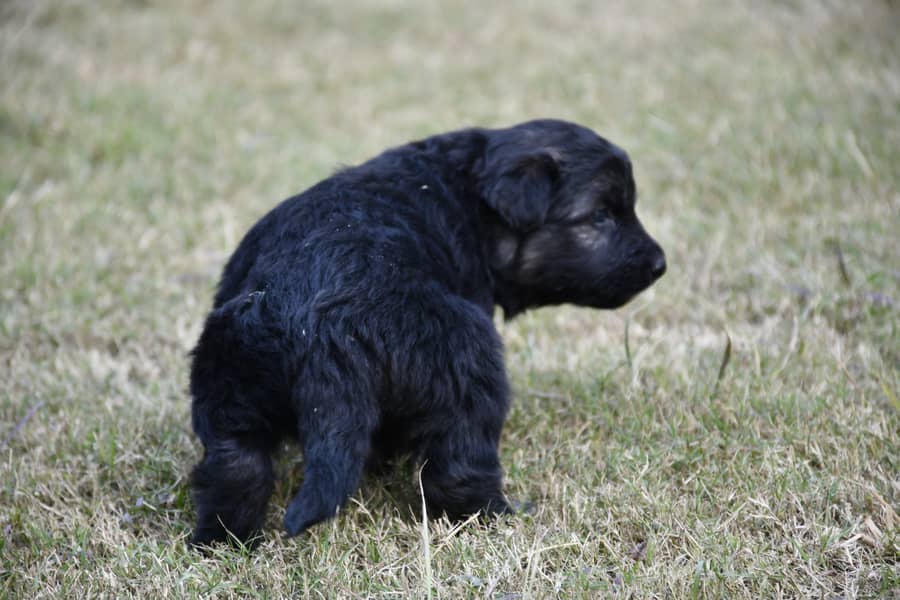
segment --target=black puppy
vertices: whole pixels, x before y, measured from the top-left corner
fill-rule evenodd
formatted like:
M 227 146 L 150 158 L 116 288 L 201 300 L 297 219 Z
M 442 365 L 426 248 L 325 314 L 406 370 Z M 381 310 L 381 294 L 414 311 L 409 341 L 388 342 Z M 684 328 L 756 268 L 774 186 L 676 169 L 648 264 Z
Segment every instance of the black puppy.
M 510 512 L 502 491 L 498 444 L 509 401 L 500 339 L 491 320 L 495 303 L 509 318 L 528 308 L 565 302 L 606 309 L 621 306 L 665 273 L 664 251 L 644 230 L 635 214 L 635 186 L 627 153 L 582 126 L 555 120 L 539 120 L 504 129 L 469 129 L 439 135 L 392 149 L 361 165 L 343 170 L 276 207 L 249 231 L 225 268 L 211 312 L 193 354 L 190 388 L 193 399 L 193 426 L 206 451 L 191 477 L 199 521 L 191 543 L 202 544 L 227 538 L 226 530 L 245 542 L 259 530 L 273 486 L 272 453 L 284 437 L 299 440 L 304 456 L 304 480 L 283 519 L 290 536 L 334 515 L 357 487 L 363 468 L 402 453 L 422 464 L 422 486 L 430 512 L 455 519 L 481 511 L 486 514 Z

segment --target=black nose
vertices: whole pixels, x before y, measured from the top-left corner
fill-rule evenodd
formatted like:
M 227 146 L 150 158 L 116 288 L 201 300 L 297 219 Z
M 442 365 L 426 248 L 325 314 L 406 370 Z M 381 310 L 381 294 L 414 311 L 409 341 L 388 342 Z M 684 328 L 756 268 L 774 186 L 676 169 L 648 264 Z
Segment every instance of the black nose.
M 651 267 L 651 273 L 654 280 L 660 278 L 666 271 L 667 267 L 666 263 L 665 256 L 661 251 L 653 260 Z

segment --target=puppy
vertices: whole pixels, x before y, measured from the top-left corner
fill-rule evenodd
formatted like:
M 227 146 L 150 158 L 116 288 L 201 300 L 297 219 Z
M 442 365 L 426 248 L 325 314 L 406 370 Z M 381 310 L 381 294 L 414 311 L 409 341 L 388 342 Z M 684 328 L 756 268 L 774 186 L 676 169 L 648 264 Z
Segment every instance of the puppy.
M 635 185 L 627 153 L 585 127 L 558 120 L 538 120 L 503 129 L 469 129 L 438 135 L 389 150 L 362 165 L 345 169 L 277 206 L 250 229 L 227 264 L 191 361 L 192 426 L 205 447 L 203 459 L 193 470 L 192 483 L 198 521 L 191 543 L 204 544 L 233 537 L 248 542 L 261 528 L 274 481 L 272 455 L 284 437 L 298 441 L 304 456 L 304 478 L 283 519 L 289 536 L 333 516 L 356 489 L 365 465 L 375 466 L 399 454 L 411 455 L 422 467 L 421 480 L 429 512 L 457 519 L 479 512 L 487 515 L 511 512 L 502 490 L 498 445 L 510 398 L 501 342 L 491 317 L 496 304 L 508 319 L 532 307 L 569 303 L 605 309 L 620 307 L 659 278 L 667 268 L 663 250 L 643 229 L 635 213 Z

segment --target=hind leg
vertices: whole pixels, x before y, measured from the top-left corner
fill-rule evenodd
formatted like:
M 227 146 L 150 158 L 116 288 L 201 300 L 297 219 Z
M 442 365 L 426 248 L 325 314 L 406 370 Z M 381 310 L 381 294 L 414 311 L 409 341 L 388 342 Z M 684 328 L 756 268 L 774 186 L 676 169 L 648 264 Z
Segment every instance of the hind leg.
M 327 376 L 314 376 L 308 372 L 303 383 L 295 393 L 299 423 L 298 428 L 303 447 L 304 463 L 304 477 L 300 488 L 286 510 L 284 525 L 288 536 L 295 536 L 315 524 L 333 517 L 356 490 L 372 447 L 372 437 L 378 418 L 378 410 L 370 388 L 369 373 L 346 371 L 343 381 L 330 380 Z M 310 402 L 308 398 L 318 398 L 318 402 Z
M 197 525 L 191 543 L 201 545 L 230 539 L 229 534 L 245 543 L 258 532 L 264 521 L 266 506 L 273 491 L 274 479 L 271 455 L 284 431 L 279 428 L 277 415 L 290 414 L 290 408 L 279 400 L 284 396 L 276 383 L 279 377 L 273 366 L 278 364 L 263 342 L 247 335 L 247 331 L 256 331 L 259 320 L 257 300 L 240 298 L 217 309 L 208 318 L 193 355 L 191 371 L 192 423 L 195 432 L 204 445 L 204 458 L 193 470 L 191 482 L 197 513 Z
M 345 435 L 333 433 L 329 435 L 320 437 L 305 444 L 304 461 L 304 478 L 300 489 L 287 508 L 284 520 L 284 525 L 288 536 L 294 536 L 314 525 L 335 516 L 340 508 L 344 506 L 351 495 L 356 491 L 365 462 L 369 446 L 368 436 L 360 433 Z
M 474 374 L 466 378 L 468 385 L 462 387 L 469 398 L 460 398 L 458 404 L 442 418 L 435 416 L 433 424 L 435 428 L 421 449 L 420 454 L 423 465 L 421 473 L 422 487 L 429 512 L 435 516 L 446 515 L 452 520 L 459 520 L 479 512 L 487 516 L 512 512 L 502 492 L 502 471 L 499 459 L 499 442 L 505 415 L 505 379 L 495 372 Z
M 444 514 L 455 520 L 480 512 L 490 515 L 511 512 L 502 492 L 502 474 L 498 451 L 500 437 L 508 406 L 508 385 L 502 358 L 501 342 L 489 317 L 475 305 L 455 296 L 432 294 L 420 300 L 424 308 L 406 314 L 405 322 L 417 332 L 433 332 L 431 337 L 419 338 L 416 346 L 399 363 L 406 368 L 393 374 L 394 379 L 405 383 L 418 399 L 416 458 L 422 463 L 422 485 L 429 512 L 435 515 Z M 422 322 L 417 323 L 412 315 L 421 315 Z
M 213 542 L 229 540 L 232 536 L 243 543 L 248 542 L 262 528 L 266 507 L 274 487 L 274 474 L 269 450 L 231 438 L 212 442 L 207 445 L 204 459 L 194 468 L 191 479 L 194 499 L 197 511 L 197 525 L 191 540 L 192 545 L 205 545 Z
M 488 516 L 513 512 L 502 492 L 502 470 L 499 463 L 498 448 L 500 428 L 484 423 L 463 422 L 433 438 L 424 449 L 421 477 L 424 495 L 430 513 L 435 516 L 443 514 L 452 520 L 458 520 L 479 512 Z

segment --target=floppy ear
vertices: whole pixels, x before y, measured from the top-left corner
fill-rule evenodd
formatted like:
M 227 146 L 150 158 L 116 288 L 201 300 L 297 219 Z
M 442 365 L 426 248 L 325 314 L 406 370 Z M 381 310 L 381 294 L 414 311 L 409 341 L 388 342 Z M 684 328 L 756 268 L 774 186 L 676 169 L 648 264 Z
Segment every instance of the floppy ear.
M 554 158 L 544 151 L 520 157 L 512 161 L 512 165 L 490 184 L 484 199 L 503 219 L 514 230 L 525 232 L 535 229 L 543 224 L 550 206 L 555 185 L 559 176 L 558 166 Z

